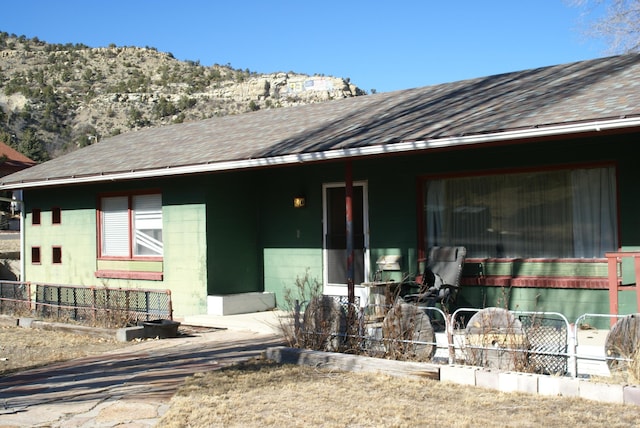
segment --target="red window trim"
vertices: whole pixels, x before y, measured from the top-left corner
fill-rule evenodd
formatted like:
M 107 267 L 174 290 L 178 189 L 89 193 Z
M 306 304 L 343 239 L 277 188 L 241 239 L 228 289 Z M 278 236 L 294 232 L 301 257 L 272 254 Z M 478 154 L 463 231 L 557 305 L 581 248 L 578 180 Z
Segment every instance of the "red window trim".
M 31 249 L 31 264 L 36 265 L 40 265 L 42 264 L 42 260 L 41 247 L 39 246 L 32 246 Z M 34 251 L 37 251 L 37 256 L 38 254 L 37 261 L 34 261 Z
M 98 194 L 97 201 L 96 219 L 97 229 L 97 252 L 99 260 L 156 261 L 161 261 L 165 258 L 162 256 L 137 256 L 133 254 L 133 233 L 132 200 L 132 196 L 145 195 L 161 194 L 160 189 L 150 189 L 146 190 L 121 192 L 107 192 Z M 129 256 L 108 256 L 102 255 L 102 214 L 101 203 L 102 199 L 109 197 L 128 197 L 128 220 L 129 242 Z
M 511 167 L 503 169 L 493 168 L 465 171 L 461 171 L 445 173 L 422 174 L 416 177 L 416 189 L 417 229 L 418 233 L 417 252 L 418 258 L 426 258 L 427 252 L 425 235 L 424 200 L 424 187 L 426 182 L 430 180 L 463 177 L 483 176 L 503 174 L 513 174 L 531 172 L 570 170 L 582 168 L 597 168 L 612 167 L 615 169 L 616 181 L 616 185 L 619 186 L 619 173 L 618 162 L 612 161 L 595 161 L 591 162 L 566 163 L 555 165 L 539 165 L 520 167 Z M 621 242 L 620 216 L 621 214 L 620 205 L 620 199 L 618 196 L 617 201 L 617 222 L 618 226 L 617 237 L 618 242 Z M 616 189 L 616 196 L 619 192 Z
M 146 280 L 163 281 L 163 272 L 152 272 L 132 271 L 110 270 L 99 270 L 95 272 L 95 277 L 100 278 L 125 279 Z
M 62 247 L 60 246 L 52 246 L 52 264 L 62 264 Z M 57 255 L 56 252 L 60 252 Z
M 60 207 L 56 206 L 51 208 L 52 218 L 52 225 L 61 225 L 62 221 L 61 217 L 62 215 L 62 211 Z
M 562 289 L 581 289 L 604 290 L 609 289 L 608 278 L 599 276 L 559 276 L 541 275 L 537 276 L 529 275 L 469 275 L 461 278 L 461 285 L 467 286 L 505 287 L 518 288 L 539 288 Z M 598 263 L 602 264 L 607 262 L 606 258 L 583 259 L 579 258 L 526 258 L 522 259 L 508 258 L 467 258 L 464 263 L 481 263 L 485 262 L 502 263 L 510 263 L 517 260 L 525 262 L 544 263 Z
M 134 256 L 130 258 L 121 256 L 99 256 L 98 259 L 108 261 L 139 261 L 158 262 L 162 262 L 164 257 L 152 256 Z
M 32 218 L 31 225 L 34 226 L 40 226 L 42 223 L 42 210 L 39 208 L 33 208 L 31 211 L 31 220 Z M 37 218 L 37 223 L 36 221 Z
M 462 277 L 461 284 L 466 287 L 480 286 L 493 287 L 526 288 L 576 289 L 582 289 L 605 290 L 609 290 L 608 279 L 599 277 L 557 277 L 559 276 L 514 277 L 506 275 L 488 275 L 480 277 Z

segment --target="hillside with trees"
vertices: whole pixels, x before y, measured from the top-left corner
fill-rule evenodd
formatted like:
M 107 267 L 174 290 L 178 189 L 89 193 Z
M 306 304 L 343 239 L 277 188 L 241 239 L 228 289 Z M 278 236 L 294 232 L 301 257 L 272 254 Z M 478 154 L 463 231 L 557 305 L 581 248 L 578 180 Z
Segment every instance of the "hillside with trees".
M 203 66 L 198 62 L 176 60 L 171 53 L 164 53 L 150 47 L 122 47 L 114 46 L 92 48 L 82 44 L 50 44 L 37 39 L 0 32 L 0 140 L 36 161 L 41 162 L 100 141 L 104 138 L 137 129 L 198 120 L 212 117 L 243 113 L 260 109 L 283 108 L 295 105 L 329 101 L 333 99 L 365 95 L 364 91 L 351 84 L 348 78 L 338 78 L 319 75 L 312 76 L 287 72 L 263 74 L 222 65 Z

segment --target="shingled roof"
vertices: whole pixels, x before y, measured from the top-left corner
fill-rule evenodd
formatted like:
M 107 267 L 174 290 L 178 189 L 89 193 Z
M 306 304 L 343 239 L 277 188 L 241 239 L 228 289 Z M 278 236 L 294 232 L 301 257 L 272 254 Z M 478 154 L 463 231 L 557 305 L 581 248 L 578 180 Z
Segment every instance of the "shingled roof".
M 7 145 L 1 142 L 0 143 L 0 177 L 5 176 L 30 167 L 36 164 L 36 162 Z
M 559 135 L 594 130 L 640 126 L 640 55 L 632 54 L 540 68 L 406 90 L 364 96 L 297 107 L 273 109 L 136 131 L 105 139 L 96 144 L 0 179 L 0 188 L 23 188 L 75 183 L 165 176 L 303 162 L 429 149 L 436 147 L 513 140 L 538 136 Z

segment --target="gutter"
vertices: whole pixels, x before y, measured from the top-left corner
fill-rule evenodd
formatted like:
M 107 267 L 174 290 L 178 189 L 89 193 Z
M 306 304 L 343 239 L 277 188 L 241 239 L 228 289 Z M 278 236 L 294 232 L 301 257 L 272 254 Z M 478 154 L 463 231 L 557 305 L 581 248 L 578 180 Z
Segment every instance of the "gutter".
M 490 143 L 584 133 L 588 133 L 627 128 L 640 127 L 640 118 L 634 117 L 558 125 L 544 126 L 508 131 L 429 139 L 386 144 L 379 144 L 355 148 L 340 149 L 321 152 L 293 154 L 263 158 L 235 160 L 173 167 L 169 166 L 160 168 L 109 173 L 99 173 L 82 176 L 72 176 L 11 183 L 0 185 L 0 190 L 23 189 L 126 180 L 154 178 L 203 173 L 288 165 L 388 154 L 398 154 L 439 148 Z

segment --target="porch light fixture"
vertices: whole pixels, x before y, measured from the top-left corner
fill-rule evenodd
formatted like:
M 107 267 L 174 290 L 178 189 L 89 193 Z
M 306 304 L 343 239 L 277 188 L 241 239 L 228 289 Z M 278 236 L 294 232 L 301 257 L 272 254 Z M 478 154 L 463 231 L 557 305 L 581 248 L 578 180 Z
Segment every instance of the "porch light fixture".
M 304 208 L 305 206 L 305 197 L 303 196 L 297 196 L 293 198 L 293 204 L 294 208 Z

